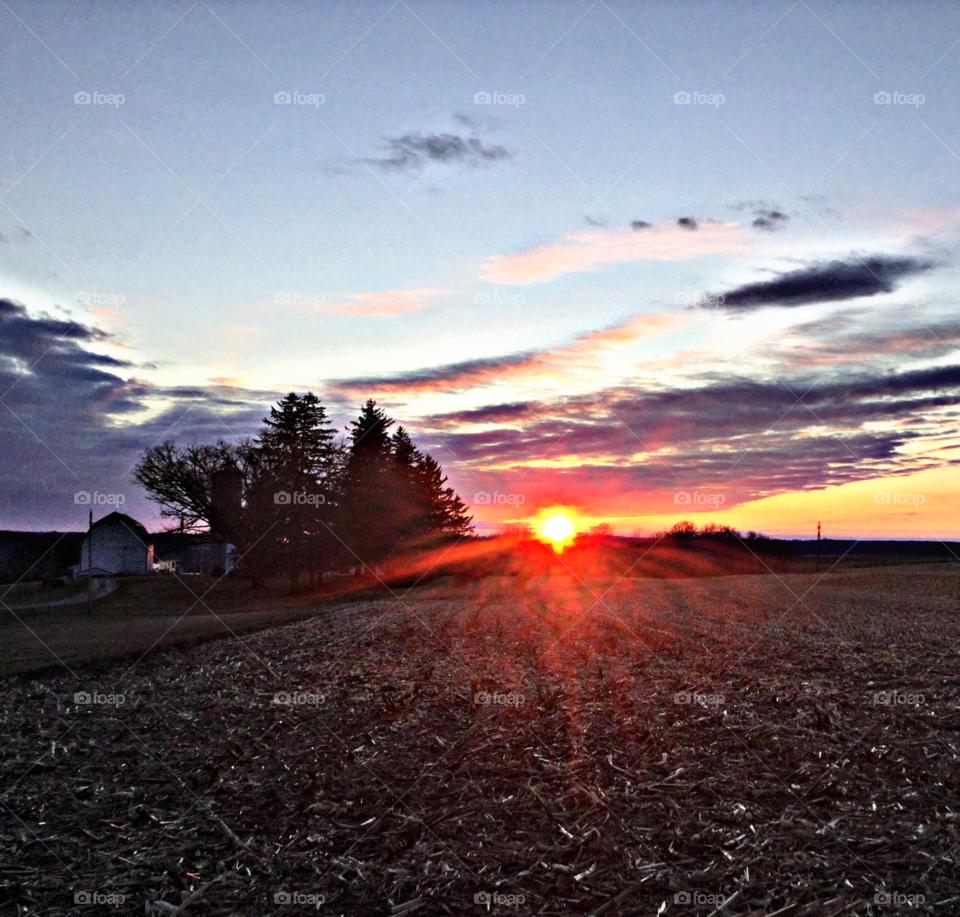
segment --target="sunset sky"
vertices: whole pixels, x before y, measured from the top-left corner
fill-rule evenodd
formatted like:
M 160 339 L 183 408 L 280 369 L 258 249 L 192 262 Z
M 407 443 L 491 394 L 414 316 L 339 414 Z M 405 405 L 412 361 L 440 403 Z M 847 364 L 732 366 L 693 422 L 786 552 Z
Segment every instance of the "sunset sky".
M 129 477 L 141 450 L 167 438 L 182 443 L 251 435 L 272 402 L 288 391 L 316 391 L 341 431 L 368 397 L 374 397 L 440 461 L 483 530 L 561 506 L 585 525 L 606 521 L 623 533 L 654 531 L 683 518 L 784 535 L 865 537 L 959 538 L 960 319 L 957 270 L 960 235 L 960 8 L 953 4 L 793 3 L 423 3 L 198 2 L 139 4 L 0 2 L 0 119 L 0 528 L 80 529 L 87 521 L 76 491 L 125 495 L 124 509 L 157 530 L 159 514 Z

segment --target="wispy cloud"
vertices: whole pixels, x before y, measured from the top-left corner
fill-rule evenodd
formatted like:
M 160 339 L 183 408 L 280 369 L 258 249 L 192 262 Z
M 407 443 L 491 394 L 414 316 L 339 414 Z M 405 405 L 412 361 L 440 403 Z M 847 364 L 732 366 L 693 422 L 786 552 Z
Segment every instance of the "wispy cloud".
M 508 159 L 512 154 L 501 145 L 485 145 L 481 140 L 449 133 L 423 134 L 411 132 L 394 138 L 385 138 L 386 152 L 383 157 L 363 159 L 363 162 L 386 171 L 409 171 L 418 169 L 430 162 L 448 165 L 482 166 Z
M 594 371 L 598 370 L 597 360 L 612 349 L 634 343 L 642 339 L 654 337 L 685 321 L 685 317 L 672 315 L 640 315 L 606 328 L 584 333 L 568 344 L 560 347 L 467 361 L 433 368 L 425 371 L 412 371 L 392 376 L 344 380 L 334 384 L 338 393 L 346 395 L 377 393 L 392 396 L 457 392 L 495 383 L 534 381 L 544 377 L 571 376 L 586 369 Z
M 746 249 L 742 228 L 738 222 L 695 221 L 691 218 L 682 218 L 693 223 L 697 231 L 677 221 L 647 226 L 636 220 L 630 227 L 569 232 L 556 242 L 540 246 L 517 254 L 494 256 L 481 267 L 482 278 L 492 282 L 504 284 L 524 284 L 551 280 L 561 274 L 596 270 L 614 263 L 638 261 L 682 261 L 709 254 L 741 252 Z
M 443 294 L 444 290 L 425 289 L 403 290 L 395 289 L 382 291 L 362 292 L 349 295 L 339 302 L 331 302 L 318 306 L 318 310 L 330 314 L 345 314 L 375 317 L 390 317 L 423 310 L 429 299 Z

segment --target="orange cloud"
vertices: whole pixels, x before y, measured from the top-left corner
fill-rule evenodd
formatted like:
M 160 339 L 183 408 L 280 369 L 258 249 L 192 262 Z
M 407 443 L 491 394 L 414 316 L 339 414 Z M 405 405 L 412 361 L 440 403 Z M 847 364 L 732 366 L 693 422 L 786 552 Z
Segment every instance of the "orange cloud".
M 605 229 L 569 232 L 556 242 L 516 254 L 494 256 L 481 267 L 481 274 L 485 280 L 502 284 L 525 284 L 550 280 L 561 274 L 595 270 L 612 263 L 636 261 L 676 261 L 692 259 L 704 255 L 741 251 L 745 249 L 743 232 L 738 222 L 724 223 L 702 220 L 693 231 L 674 222 L 661 224 L 637 231 L 631 228 Z
M 421 373 L 411 372 L 392 378 L 347 380 L 336 385 L 341 392 L 368 391 L 388 392 L 392 395 L 460 391 L 494 383 L 527 381 L 546 376 L 569 375 L 579 370 L 597 368 L 599 356 L 611 350 L 631 344 L 642 339 L 654 337 L 689 320 L 686 316 L 668 315 L 638 315 L 610 327 L 584 333 L 565 346 L 552 350 L 536 351 L 477 360 L 431 369 Z
M 443 294 L 442 290 L 417 289 L 413 290 L 387 290 L 350 294 L 343 302 L 325 303 L 319 310 L 331 314 L 346 314 L 368 316 L 395 316 L 410 312 L 420 311 L 426 306 L 424 300 Z

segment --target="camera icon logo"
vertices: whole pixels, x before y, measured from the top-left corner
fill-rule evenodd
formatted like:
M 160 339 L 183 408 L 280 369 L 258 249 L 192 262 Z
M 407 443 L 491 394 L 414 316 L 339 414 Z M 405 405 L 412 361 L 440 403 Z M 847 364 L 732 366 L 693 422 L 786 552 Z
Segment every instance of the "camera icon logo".
M 679 904 L 686 905 L 690 904 L 692 900 L 691 893 L 687 891 L 676 892 L 674 898 L 674 903 Z
M 274 104 L 291 104 L 292 100 L 290 92 L 281 91 L 274 94 Z
M 283 491 L 274 493 L 274 502 L 278 505 L 289 505 L 291 502 L 291 496 L 289 492 Z
M 85 491 L 75 492 L 74 499 L 75 504 L 82 505 L 91 505 L 91 494 Z
M 88 692 L 76 692 L 73 697 L 74 703 L 77 705 L 88 705 L 92 703 L 92 695 Z
M 681 91 L 674 94 L 674 104 L 691 104 L 691 94 L 685 91 Z
M 874 500 L 875 504 L 891 504 L 891 498 L 889 492 L 883 492 L 881 491 L 874 494 Z
M 492 895 L 488 892 L 477 892 L 474 896 L 474 902 L 477 904 L 486 904 L 487 909 L 489 912 L 492 899 Z
M 274 894 L 274 904 L 289 904 L 292 899 L 290 893 L 285 891 L 279 891 Z
M 91 104 L 91 94 L 85 91 L 81 91 L 74 94 L 74 100 L 75 104 Z
M 491 698 L 489 692 L 476 692 L 473 697 L 474 703 L 477 705 L 489 705 Z
M 680 491 L 674 493 L 674 500 L 675 504 L 687 505 L 691 503 L 691 497 L 688 491 Z
M 491 500 L 491 496 L 489 492 L 481 491 L 474 494 L 474 503 L 481 505 L 490 504 Z
M 874 94 L 874 104 L 891 104 L 891 94 L 886 91 L 881 91 Z
M 474 96 L 474 100 L 475 104 L 491 104 L 491 96 L 488 92 L 484 91 L 479 91 Z

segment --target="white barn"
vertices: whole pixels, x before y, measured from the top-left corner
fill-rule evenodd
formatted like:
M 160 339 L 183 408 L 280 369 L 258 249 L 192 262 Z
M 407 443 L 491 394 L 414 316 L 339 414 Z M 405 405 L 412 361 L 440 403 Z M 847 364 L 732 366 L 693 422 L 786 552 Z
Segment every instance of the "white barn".
M 144 574 L 153 572 L 153 545 L 149 543 L 150 537 L 144 526 L 126 514 L 114 512 L 94 523 L 83 541 L 78 575 L 85 575 L 89 572 L 93 575 Z

